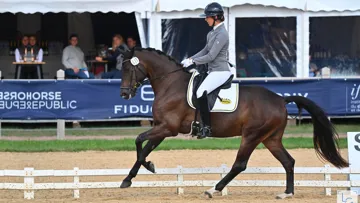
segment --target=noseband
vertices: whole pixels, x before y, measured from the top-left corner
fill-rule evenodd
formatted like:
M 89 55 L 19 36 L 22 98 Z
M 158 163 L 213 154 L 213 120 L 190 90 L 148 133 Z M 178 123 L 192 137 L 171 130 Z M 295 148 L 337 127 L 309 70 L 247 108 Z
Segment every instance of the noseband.
M 130 74 L 131 79 L 129 87 L 120 87 L 121 89 L 125 89 L 131 91 L 131 92 L 136 93 L 138 87 L 142 86 L 144 84 L 149 81 L 153 81 L 158 79 L 162 79 L 164 78 L 168 75 L 181 70 L 186 71 L 182 68 L 180 68 L 170 72 L 154 78 L 149 80 L 148 77 L 148 76 L 144 70 L 140 67 L 140 62 L 138 58 L 134 56 L 130 59 L 127 59 L 122 62 L 122 64 L 123 64 L 130 61 L 131 65 Z M 136 70 L 138 69 L 146 78 L 141 82 L 137 82 Z M 136 83 L 133 85 L 131 84 Z
M 122 62 L 123 65 L 126 62 L 130 61 L 132 66 L 131 65 L 130 74 L 130 79 L 131 77 L 130 86 L 128 87 L 120 87 L 120 89 L 124 89 L 128 90 L 133 93 L 136 93 L 138 87 L 139 87 L 149 80 L 147 78 L 145 79 L 141 82 L 137 82 L 136 70 L 138 69 L 143 75 L 147 77 L 147 74 L 142 69 L 139 65 L 140 63 L 139 59 L 136 57 L 132 57 L 131 59 L 127 59 Z M 134 81 L 134 83 L 136 84 L 132 85 Z

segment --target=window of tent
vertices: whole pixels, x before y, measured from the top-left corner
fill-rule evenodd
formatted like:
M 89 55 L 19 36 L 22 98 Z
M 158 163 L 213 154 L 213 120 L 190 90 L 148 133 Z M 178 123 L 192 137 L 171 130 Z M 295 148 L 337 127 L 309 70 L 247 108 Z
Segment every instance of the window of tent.
M 237 77 L 296 77 L 296 17 L 261 17 L 257 18 L 235 18 L 236 28 L 236 34 L 235 38 L 236 44 L 236 65 Z
M 346 16 L 340 17 L 310 17 L 310 60 L 310 65 L 317 67 L 318 72 L 325 67 L 330 68 L 330 77 L 335 77 L 358 76 L 360 75 L 360 66 L 359 68 L 360 60 L 360 17 L 356 16 Z
M 162 19 L 162 50 L 169 55 L 180 61 L 193 55 L 203 49 L 206 44 L 206 37 L 208 33 L 211 29 L 208 25 L 203 18 L 185 18 L 183 19 Z

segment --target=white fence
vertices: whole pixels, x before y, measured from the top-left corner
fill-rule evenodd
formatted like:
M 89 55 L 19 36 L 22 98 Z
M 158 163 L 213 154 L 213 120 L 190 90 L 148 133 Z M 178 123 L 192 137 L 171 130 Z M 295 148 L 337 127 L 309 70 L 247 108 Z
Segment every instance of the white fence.
M 0 183 L 0 189 L 5 190 L 24 190 L 24 199 L 34 199 L 34 190 L 59 189 L 69 189 L 74 191 L 74 198 L 79 198 L 80 194 L 79 189 L 90 189 L 119 188 L 122 182 L 80 182 L 80 176 L 123 176 L 128 174 L 129 169 L 102 169 L 80 170 L 77 167 L 72 170 L 34 170 L 34 168 L 26 168 L 23 170 L 0 170 L 0 177 L 24 177 L 24 183 Z M 131 187 L 143 188 L 146 187 L 176 187 L 178 194 L 184 193 L 184 187 L 204 186 L 209 187 L 215 186 L 219 180 L 206 180 L 184 181 L 184 175 L 209 174 L 218 174 L 222 177 L 231 170 L 225 164 L 220 167 L 212 168 L 183 168 L 179 166 L 176 168 L 171 168 L 157 169 L 156 175 L 177 175 L 177 181 L 134 181 Z M 346 168 L 340 170 L 325 164 L 325 167 L 297 167 L 293 170 L 295 174 L 324 174 L 324 180 L 301 180 L 295 181 L 295 187 L 320 187 L 325 188 L 325 195 L 331 195 L 331 187 L 360 187 L 360 181 L 338 180 L 331 180 L 331 174 L 360 174 L 360 169 L 354 169 Z M 284 187 L 286 183 L 284 175 L 284 180 L 234 180 L 230 182 L 228 186 L 237 187 L 243 186 L 250 187 L 256 186 L 263 187 Z M 285 170 L 281 167 L 249 167 L 242 174 L 285 174 Z M 73 182 L 63 183 L 35 183 L 35 177 L 73 177 Z M 138 175 L 150 175 L 151 173 L 145 169 L 140 169 Z M 227 195 L 227 188 L 223 188 L 222 195 Z

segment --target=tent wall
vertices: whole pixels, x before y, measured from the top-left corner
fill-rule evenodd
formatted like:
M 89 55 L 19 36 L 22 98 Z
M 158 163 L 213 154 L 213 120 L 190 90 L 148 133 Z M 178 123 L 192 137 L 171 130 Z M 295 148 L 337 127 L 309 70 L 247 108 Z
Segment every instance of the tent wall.
M 244 5 L 240 6 L 236 6 L 229 8 L 229 37 L 230 45 L 229 49 L 230 61 L 236 62 L 236 18 L 246 18 L 269 17 L 297 17 L 297 37 L 296 35 L 297 41 L 297 45 L 303 41 L 307 37 L 298 33 L 303 33 L 303 29 L 302 24 L 304 22 L 301 17 L 303 13 L 299 10 L 283 8 L 273 7 L 269 7 L 249 5 Z M 304 73 L 303 62 L 301 59 L 303 59 L 304 49 L 298 46 L 296 56 L 297 54 L 296 77 L 302 77 Z
M 154 13 L 151 15 L 150 22 L 150 30 L 149 34 L 150 38 L 150 46 L 157 49 L 162 50 L 162 28 L 161 23 L 162 19 L 173 19 L 194 18 L 198 18 L 200 19 L 199 15 L 203 13 L 205 11 L 202 9 L 198 9 L 193 11 L 171 12 L 162 12 Z M 229 29 L 228 24 L 229 26 L 228 19 L 228 12 L 229 11 L 225 10 L 225 19 L 224 24 L 226 25 L 226 29 Z M 204 22 L 206 24 L 205 19 Z M 193 31 L 196 32 L 196 30 Z

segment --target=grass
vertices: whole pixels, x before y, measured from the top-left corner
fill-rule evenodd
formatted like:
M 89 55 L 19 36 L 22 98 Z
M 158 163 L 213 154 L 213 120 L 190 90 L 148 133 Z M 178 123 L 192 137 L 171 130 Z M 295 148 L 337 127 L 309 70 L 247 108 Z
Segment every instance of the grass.
M 151 128 L 149 127 L 125 127 L 117 128 L 113 127 L 115 128 L 93 128 L 95 129 L 88 128 L 84 128 L 66 129 L 66 132 L 65 130 L 67 136 L 96 136 L 100 135 L 113 136 L 122 136 L 120 135 L 126 136 L 137 135 Z M 51 129 L 47 128 L 48 129 L 25 129 L 27 130 L 20 129 L 8 128 L 6 129 L 2 129 L 2 136 L 52 136 L 56 136 L 56 130 L 55 128 Z
M 313 125 L 311 124 L 302 124 L 298 126 L 293 125 L 289 125 L 286 127 L 285 134 L 312 134 L 313 132 Z M 336 124 L 334 125 L 338 133 L 345 133 L 353 131 L 354 132 L 359 132 L 360 130 L 360 125 L 350 124 Z
M 66 136 L 96 136 L 100 135 L 115 136 L 122 136 L 122 135 L 126 136 L 137 135 L 149 129 L 151 127 L 123 127 L 119 128 L 87 128 L 71 129 L 73 128 L 66 129 Z M 11 128 L 2 128 L 2 136 L 56 136 L 56 128 L 50 129 L 40 129 L 32 130 L 34 129 L 27 130 Z M 313 124 L 303 124 L 299 126 L 295 126 L 288 125 L 285 131 L 285 134 L 313 134 Z M 360 125 L 339 124 L 335 126 L 338 133 L 344 133 L 352 131 L 356 132 L 360 132 Z
M 100 151 L 106 151 L 110 150 L 117 151 L 135 151 L 134 139 L 124 139 L 120 140 L 65 140 L 43 141 L 5 141 L 7 140 L 0 141 L 0 152 L 56 152 L 60 151 L 69 152 L 75 152 L 91 150 Z M 202 150 L 229 149 L 238 149 L 241 138 L 229 138 L 225 139 L 215 139 L 193 140 L 169 139 L 164 141 L 156 150 L 175 150 L 190 149 L 197 150 L 204 149 Z M 313 143 L 312 138 L 284 138 L 283 143 L 286 149 L 303 148 L 313 148 Z M 347 148 L 347 143 L 346 138 L 341 138 L 339 141 L 340 148 Z M 261 143 L 257 148 L 259 149 L 265 148 Z

